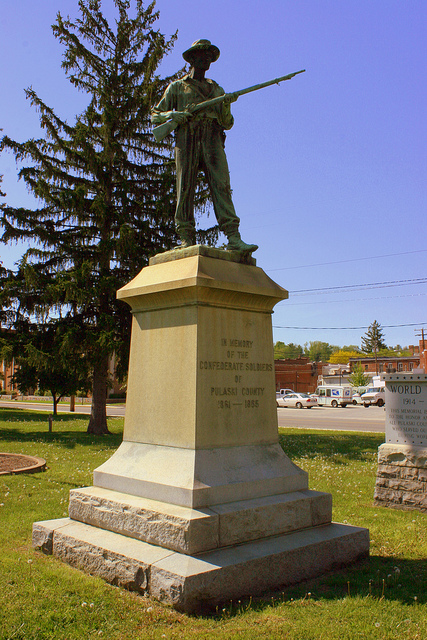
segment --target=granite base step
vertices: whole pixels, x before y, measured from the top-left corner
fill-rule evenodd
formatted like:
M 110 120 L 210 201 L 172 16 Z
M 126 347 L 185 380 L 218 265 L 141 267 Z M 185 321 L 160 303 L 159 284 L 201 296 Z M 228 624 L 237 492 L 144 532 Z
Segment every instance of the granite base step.
M 63 519 L 34 523 L 33 528 L 33 546 L 87 573 L 101 577 L 110 583 L 140 592 L 172 606 L 178 610 L 193 613 L 207 610 L 230 600 L 259 595 L 267 591 L 282 588 L 320 575 L 334 568 L 351 563 L 369 555 L 369 533 L 367 529 L 334 523 L 232 546 L 190 556 L 69 519 Z

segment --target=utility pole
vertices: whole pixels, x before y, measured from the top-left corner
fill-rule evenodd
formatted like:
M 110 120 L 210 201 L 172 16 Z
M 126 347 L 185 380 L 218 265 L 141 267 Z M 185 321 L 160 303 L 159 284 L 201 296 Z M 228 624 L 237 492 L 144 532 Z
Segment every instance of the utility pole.
M 415 335 L 421 337 L 419 344 L 418 350 L 419 354 L 419 364 L 420 368 L 427 372 L 427 358 L 425 340 L 425 335 L 424 328 L 414 331 L 420 331 Z
M 420 331 L 420 333 L 418 333 L 414 334 L 418 337 L 419 336 L 421 337 L 422 347 L 423 352 L 425 349 L 425 341 L 424 332 L 424 328 L 419 329 L 421 330 L 414 330 L 416 331 Z

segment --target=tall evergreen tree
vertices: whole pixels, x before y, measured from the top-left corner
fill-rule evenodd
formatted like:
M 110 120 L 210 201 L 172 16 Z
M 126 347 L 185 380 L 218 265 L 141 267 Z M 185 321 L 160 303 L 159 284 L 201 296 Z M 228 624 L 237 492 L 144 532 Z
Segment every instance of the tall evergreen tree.
M 52 31 L 65 48 L 62 65 L 71 83 L 88 96 L 89 105 L 71 126 L 43 102 L 31 87 L 26 95 L 39 112 L 44 137 L 20 143 L 4 136 L 2 147 L 13 151 L 18 162 L 31 164 L 21 168 L 20 175 L 41 204 L 34 210 L 4 206 L 0 221 L 4 229 L 2 241 L 25 240 L 32 245 L 23 258 L 20 268 L 32 282 L 34 294 L 19 308 L 29 317 L 37 311 L 48 322 L 61 324 L 61 346 L 72 350 L 77 358 L 83 354 L 92 370 L 92 411 L 87 432 L 107 434 L 106 408 L 109 358 L 115 353 L 119 377 L 126 371 L 131 318 L 127 306 L 116 301 L 116 291 L 133 277 L 148 261 L 149 256 L 171 248 L 176 240 L 173 218 L 174 200 L 170 142 L 157 143 L 151 133 L 150 110 L 172 78 L 159 78 L 155 72 L 164 55 L 172 48 L 177 34 L 168 39 L 153 27 L 158 17 L 154 1 L 145 7 L 142 0 L 135 0 L 131 18 L 131 0 L 114 0 L 118 16 L 113 29 L 102 14 L 100 0 L 79 0 L 80 17 L 73 22 L 58 15 Z
M 369 327 L 365 335 L 361 337 L 361 345 L 363 353 L 377 353 L 383 349 L 387 349 L 386 345 L 383 338 L 383 331 L 380 324 L 375 320 Z

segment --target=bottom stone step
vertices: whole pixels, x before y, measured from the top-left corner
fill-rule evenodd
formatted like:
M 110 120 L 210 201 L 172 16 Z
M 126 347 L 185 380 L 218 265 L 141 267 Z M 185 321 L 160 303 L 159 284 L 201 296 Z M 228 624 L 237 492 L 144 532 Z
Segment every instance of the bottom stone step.
M 267 538 L 191 556 L 171 551 L 145 542 L 68 519 L 68 518 L 35 523 L 33 527 L 33 546 L 38 548 L 92 575 L 100 576 L 108 582 L 139 591 L 186 612 L 196 612 L 208 609 L 225 602 L 283 587 L 320 575 L 336 567 L 353 562 L 369 555 L 369 533 L 367 529 L 334 523 L 284 535 Z

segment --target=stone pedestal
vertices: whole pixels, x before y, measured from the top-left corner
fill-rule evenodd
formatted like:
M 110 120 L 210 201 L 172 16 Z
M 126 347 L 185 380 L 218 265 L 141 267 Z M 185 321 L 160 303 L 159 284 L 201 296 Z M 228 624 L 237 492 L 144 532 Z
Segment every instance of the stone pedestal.
M 383 376 L 386 382 L 386 422 L 385 443 L 379 447 L 378 464 L 374 501 L 377 505 L 409 510 L 416 509 L 427 512 L 427 375 L 419 373 L 411 374 L 387 374 Z
M 331 523 L 331 495 L 308 490 L 308 475 L 289 460 L 278 443 L 271 313 L 275 304 L 287 297 L 287 292 L 268 278 L 252 259 L 242 264 L 237 254 L 198 246 L 155 256 L 133 281 L 119 291 L 117 296 L 130 304 L 134 315 L 123 443 L 111 458 L 94 471 L 94 486 L 70 491 L 69 518 L 34 524 L 32 544 L 84 570 L 103 577 L 108 581 L 142 591 L 182 610 L 193 612 L 233 598 L 254 594 L 319 575 L 335 566 L 348 563 L 369 554 L 368 530 Z

